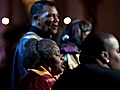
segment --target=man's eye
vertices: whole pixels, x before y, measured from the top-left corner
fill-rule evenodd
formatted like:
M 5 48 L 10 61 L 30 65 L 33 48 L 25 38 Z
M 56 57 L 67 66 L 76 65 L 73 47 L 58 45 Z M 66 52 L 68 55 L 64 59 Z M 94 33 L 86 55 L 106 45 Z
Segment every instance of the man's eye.
M 56 56 L 60 56 L 60 54 L 56 54 Z
M 54 15 L 52 14 L 48 14 L 47 17 L 52 17 Z

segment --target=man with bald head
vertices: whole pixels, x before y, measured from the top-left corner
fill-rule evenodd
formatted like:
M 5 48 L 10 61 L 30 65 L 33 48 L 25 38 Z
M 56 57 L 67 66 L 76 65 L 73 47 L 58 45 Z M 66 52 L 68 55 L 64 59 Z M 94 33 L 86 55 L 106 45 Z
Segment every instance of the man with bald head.
M 86 90 L 88 89 L 93 90 L 101 89 L 106 89 L 108 90 L 113 88 L 115 90 L 119 90 L 120 88 L 120 56 L 119 47 L 119 43 L 116 37 L 112 34 L 105 32 L 92 32 L 86 37 L 83 43 L 82 51 L 80 56 L 80 60 L 81 64 L 76 68 L 75 69 L 64 72 L 58 80 L 54 85 L 52 90 L 82 90 L 80 89 Z

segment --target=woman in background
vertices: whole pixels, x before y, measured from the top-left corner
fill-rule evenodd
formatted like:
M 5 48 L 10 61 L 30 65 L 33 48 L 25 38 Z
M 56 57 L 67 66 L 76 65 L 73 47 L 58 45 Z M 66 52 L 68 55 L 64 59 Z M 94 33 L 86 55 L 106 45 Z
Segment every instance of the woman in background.
M 72 69 L 79 65 L 80 64 L 79 60 L 79 56 L 82 49 L 81 46 L 82 48 L 82 44 L 87 35 L 92 31 L 92 26 L 91 22 L 90 22 L 86 20 L 73 19 L 71 23 L 66 26 L 63 31 L 63 36 L 62 34 L 61 42 L 60 46 L 61 54 L 63 54 L 66 64 L 66 66 L 68 69 Z

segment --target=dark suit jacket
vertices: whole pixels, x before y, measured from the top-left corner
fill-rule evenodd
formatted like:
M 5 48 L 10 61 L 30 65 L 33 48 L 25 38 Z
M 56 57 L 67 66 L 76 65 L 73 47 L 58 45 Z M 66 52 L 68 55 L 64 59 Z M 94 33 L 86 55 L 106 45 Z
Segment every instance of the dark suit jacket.
M 120 90 L 120 71 L 106 68 L 101 66 L 96 63 L 84 63 L 82 64 L 81 64 L 76 68 L 72 70 L 69 70 L 65 72 L 61 76 L 56 82 L 54 85 L 52 90 L 89 90 L 87 89 L 92 90 L 106 90 L 104 89 L 111 90 Z

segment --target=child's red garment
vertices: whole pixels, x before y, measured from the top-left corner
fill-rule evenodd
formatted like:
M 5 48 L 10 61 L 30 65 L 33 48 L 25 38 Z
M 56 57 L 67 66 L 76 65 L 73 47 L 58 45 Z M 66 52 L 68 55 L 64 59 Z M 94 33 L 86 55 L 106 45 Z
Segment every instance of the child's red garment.
M 22 78 L 19 82 L 17 86 L 16 90 L 51 90 L 51 88 L 56 80 L 46 69 L 42 67 L 43 70 L 41 71 L 33 69 L 28 70 L 27 72 Z

